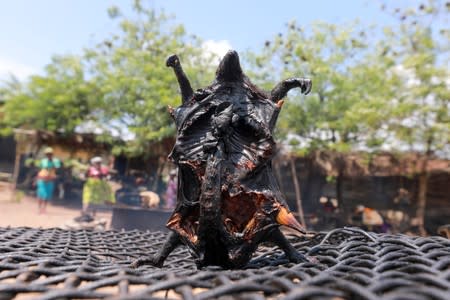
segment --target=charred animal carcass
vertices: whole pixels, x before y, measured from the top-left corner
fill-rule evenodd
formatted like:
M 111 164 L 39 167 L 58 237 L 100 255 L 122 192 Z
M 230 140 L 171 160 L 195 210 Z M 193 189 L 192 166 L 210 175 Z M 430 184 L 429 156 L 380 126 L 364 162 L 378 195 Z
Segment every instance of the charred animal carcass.
M 311 89 L 311 80 L 302 78 L 293 78 L 282 81 L 270 93 L 266 93 L 255 86 L 242 71 L 238 55 L 235 51 L 229 51 L 219 64 L 214 82 L 206 88 L 193 91 L 176 54 L 168 58 L 166 65 L 173 68 L 181 89 L 182 103 L 178 108 L 169 110 L 175 121 L 177 130 L 177 137 L 175 145 L 169 157 L 178 167 L 178 186 L 177 205 L 167 224 L 171 231 L 166 242 L 158 254 L 154 256 L 137 260 L 134 265 L 150 264 L 161 267 L 164 261 L 177 246 L 183 244 L 187 246 L 194 257 L 198 267 L 216 265 L 226 268 L 238 268 L 246 265 L 259 244 L 263 242 L 270 242 L 280 247 L 290 261 L 296 262 L 305 261 L 304 257 L 295 250 L 279 229 L 279 225 L 284 225 L 304 233 L 303 229 L 289 210 L 272 171 L 272 159 L 275 153 L 276 144 L 273 137 L 273 130 L 285 96 L 290 89 L 298 87 L 306 95 Z

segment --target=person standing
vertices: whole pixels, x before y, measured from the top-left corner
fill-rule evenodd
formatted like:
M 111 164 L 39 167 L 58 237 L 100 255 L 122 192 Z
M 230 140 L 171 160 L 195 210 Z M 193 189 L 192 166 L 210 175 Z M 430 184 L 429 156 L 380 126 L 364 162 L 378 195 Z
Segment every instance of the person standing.
M 39 164 L 40 171 L 38 172 L 37 179 L 37 186 L 38 208 L 38 213 L 41 214 L 46 212 L 46 207 L 48 202 L 52 199 L 55 186 L 55 182 L 57 175 L 55 171 L 61 167 L 61 163 L 59 159 L 53 157 L 53 150 L 51 147 L 47 147 L 44 151 L 46 158 L 42 159 Z
M 95 157 L 91 159 L 91 164 L 86 174 L 87 180 L 83 188 L 83 213 L 87 213 L 89 206 L 93 206 L 106 203 L 115 203 L 115 198 L 112 192 L 112 190 L 107 180 L 109 174 L 109 170 L 106 166 L 102 165 L 102 157 Z M 93 213 L 95 216 L 95 208 L 93 208 Z
M 176 174 L 177 174 L 176 170 L 172 170 L 169 174 L 169 180 L 168 180 L 166 192 L 165 197 L 166 202 L 164 208 L 169 209 L 173 209 L 175 206 L 177 194 L 177 181 Z

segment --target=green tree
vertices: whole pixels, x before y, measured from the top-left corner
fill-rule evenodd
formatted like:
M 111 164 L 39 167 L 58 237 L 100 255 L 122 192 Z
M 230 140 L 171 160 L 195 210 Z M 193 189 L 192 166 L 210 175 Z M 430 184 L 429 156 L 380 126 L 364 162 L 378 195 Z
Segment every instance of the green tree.
M 382 48 L 369 38 L 372 34 L 371 29 L 362 30 L 358 23 L 341 26 L 323 23 L 318 23 L 306 28 L 300 27 L 294 22 L 287 24 L 286 33 L 280 34 L 267 43 L 261 54 L 249 54 L 250 61 L 260 74 L 254 74 L 267 88 L 281 78 L 293 76 L 304 76 L 312 78 L 313 86 L 311 94 L 305 97 L 295 93 L 287 100 L 280 117 L 278 130 L 282 137 L 295 137 L 290 141 L 300 153 L 312 153 L 316 150 L 331 150 L 339 173 L 336 183 L 337 195 L 340 205 L 345 205 L 342 195 L 342 174 L 345 166 L 343 153 L 357 149 L 365 149 L 377 144 L 378 134 L 374 131 L 386 118 L 380 109 L 386 100 L 393 97 L 392 81 L 397 81 L 396 76 L 385 76 L 393 65 L 393 61 L 380 55 Z M 295 144 L 299 139 L 301 143 Z
M 294 76 L 310 76 L 313 81 L 313 92 L 306 97 L 293 94 L 288 100 L 281 115 L 278 129 L 282 137 L 300 136 L 296 146 L 303 154 L 318 149 L 337 150 L 335 162 L 339 170 L 344 166 L 341 153 L 362 149 L 370 151 L 383 150 L 421 152 L 425 157 L 420 174 L 420 189 L 417 214 L 422 221 L 426 202 L 427 161 L 434 154 L 448 157 L 450 152 L 449 75 L 449 31 L 446 21 L 450 7 L 448 3 L 430 0 L 425 4 L 418 4 L 416 8 L 395 9 L 394 13 L 399 22 L 389 27 L 364 29 L 354 24 L 347 26 L 338 26 L 331 24 L 315 24 L 310 27 L 303 28 L 292 22 L 288 25 L 285 33 L 281 33 L 268 42 L 261 53 L 249 53 L 249 60 L 258 72 L 254 74 L 264 86 L 269 87 L 281 77 Z M 337 195 L 342 204 L 340 181 L 337 177 Z
M 174 52 L 179 55 L 194 87 L 205 86 L 213 77 L 213 62 L 217 57 L 213 54 L 203 52 L 199 38 L 187 34 L 183 26 L 175 23 L 172 18 L 143 6 L 140 1 L 134 1 L 133 11 L 128 18 L 117 7 L 111 7 L 108 11 L 110 17 L 117 20 L 118 30 L 93 47 L 86 48 L 81 56 L 55 56 L 47 66 L 43 75 L 31 76 L 26 82 L 20 83 L 10 80 L 3 87 L 0 94 L 4 102 L 4 117 L 0 124 L 3 132 L 7 134 L 15 127 L 21 127 L 63 132 L 69 134 L 75 131 L 95 131 L 100 141 L 112 143 L 114 154 L 122 153 L 131 156 L 151 154 L 151 144 L 174 135 L 175 131 L 172 120 L 167 112 L 167 105 L 178 106 L 180 102 L 177 81 L 171 69 L 165 66 L 165 59 Z
M 385 28 L 386 36 L 386 46 L 389 50 L 389 54 L 398 65 L 398 75 L 402 81 L 390 106 L 386 107 L 390 115 L 388 126 L 388 130 L 392 132 L 399 144 L 411 151 L 422 153 L 423 160 L 419 172 L 419 187 L 417 211 L 421 233 L 425 235 L 424 220 L 426 202 L 428 174 L 428 160 L 434 155 L 450 158 L 450 72 L 448 68 L 450 61 L 450 32 L 447 21 L 450 10 L 450 4 L 439 1 L 429 1 L 424 4 L 419 4 L 415 7 L 404 9 L 394 9 L 393 15 L 399 20 L 399 26 L 394 28 Z
M 372 116 L 373 109 L 381 106 L 386 99 L 393 96 L 393 82 L 397 81 L 397 76 L 385 76 L 393 66 L 393 60 L 382 55 L 383 50 L 379 44 L 369 38 L 373 33 L 370 28 L 363 30 L 357 23 L 341 26 L 323 23 L 318 23 L 306 28 L 297 26 L 295 22 L 288 24 L 286 34 L 280 34 L 267 43 L 261 54 L 250 54 L 249 57 L 252 64 L 259 73 L 255 74 L 265 87 L 269 87 L 281 77 L 296 76 L 310 76 L 313 80 L 313 89 L 311 94 L 306 97 L 294 94 L 286 103 L 283 113 L 280 117 L 279 131 L 284 137 L 291 132 L 297 134 L 307 141 L 299 149 L 307 152 L 316 149 L 327 149 L 345 152 L 352 150 L 357 146 L 363 146 L 374 142 L 375 136 L 370 137 L 367 130 L 375 126 L 367 126 L 366 121 L 374 125 L 383 120 L 383 115 L 378 113 L 368 121 L 366 117 Z M 357 108 L 365 117 L 356 119 L 351 112 Z
M 204 86 L 212 77 L 212 60 L 216 57 L 203 53 L 201 46 L 201 40 L 193 36 L 189 36 L 182 25 L 175 24 L 163 13 L 159 14 L 152 10 L 143 7 L 139 1 L 135 1 L 134 8 L 135 16 L 130 18 L 123 15 L 116 7 L 109 10 L 111 17 L 117 19 L 120 25 L 120 31 L 100 43 L 94 49 L 86 49 L 85 58 L 88 64 L 90 73 L 101 91 L 102 97 L 98 99 L 96 115 L 96 122 L 100 127 L 103 123 L 113 128 L 123 137 L 134 137 L 124 146 L 119 146 L 114 149 L 116 153 L 121 152 L 131 155 L 138 155 L 151 152 L 150 145 L 167 137 L 174 136 L 175 130 L 170 116 L 167 112 L 167 106 L 177 106 L 181 103 L 176 79 L 171 70 L 165 66 L 165 60 L 170 55 L 176 53 L 181 57 L 185 71 L 189 76 L 194 87 Z
M 27 82 L 21 83 L 13 78 L 5 84 L 1 91 L 4 101 L 2 125 L 2 132 L 9 135 L 13 128 L 20 127 L 52 131 L 57 131 L 70 134 L 83 122 L 90 113 L 96 97 L 96 89 L 92 81 L 86 80 L 81 58 L 76 56 L 55 56 L 50 64 L 46 66 L 44 74 L 31 76 Z

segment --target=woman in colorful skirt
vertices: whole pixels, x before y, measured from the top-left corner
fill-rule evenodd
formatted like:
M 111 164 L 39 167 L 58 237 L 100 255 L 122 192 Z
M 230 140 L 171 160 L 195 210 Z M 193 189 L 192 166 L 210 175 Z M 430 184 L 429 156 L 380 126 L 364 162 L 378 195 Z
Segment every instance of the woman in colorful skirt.
M 115 199 L 111 188 L 106 179 L 109 173 L 108 167 L 102 165 L 102 161 L 101 157 L 94 157 L 91 161 L 91 165 L 88 170 L 86 174 L 87 180 L 83 188 L 83 213 L 86 214 L 89 207 L 95 207 L 96 205 L 108 203 L 115 203 Z M 95 216 L 95 209 L 93 209 L 93 213 Z
M 167 209 L 171 209 L 175 208 L 177 193 L 177 181 L 176 174 L 177 174 L 176 170 L 172 170 L 169 174 L 169 180 L 168 180 L 166 192 L 165 197 L 166 202 L 164 208 Z
M 61 163 L 58 159 L 53 157 L 53 148 L 47 147 L 44 151 L 46 158 L 42 159 L 39 164 L 40 170 L 37 176 L 37 188 L 38 206 L 38 210 L 39 214 L 46 212 L 46 207 L 48 202 L 52 199 L 55 186 L 56 174 L 56 169 L 61 168 Z

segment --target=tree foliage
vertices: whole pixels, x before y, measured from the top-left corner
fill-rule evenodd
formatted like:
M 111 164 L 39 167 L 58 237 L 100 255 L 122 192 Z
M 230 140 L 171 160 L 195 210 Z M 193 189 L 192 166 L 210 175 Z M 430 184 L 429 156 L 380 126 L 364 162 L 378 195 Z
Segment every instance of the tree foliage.
M 394 9 L 392 14 L 398 21 L 396 25 L 382 29 L 375 27 L 367 28 L 356 22 L 343 25 L 316 23 L 309 26 L 299 26 L 295 21 L 288 23 L 284 31 L 267 41 L 261 51 L 249 52 L 244 63 L 249 66 L 248 75 L 266 89 L 270 89 L 281 79 L 294 76 L 310 77 L 313 81 L 313 91 L 307 97 L 291 92 L 280 116 L 278 134 L 303 151 L 314 149 L 331 149 L 341 151 L 360 150 L 415 150 L 449 155 L 450 124 L 449 117 L 449 31 L 444 20 L 450 9 L 448 4 L 431 0 L 414 8 Z M 118 137 L 128 142 L 115 144 L 114 152 L 132 156 L 149 152 L 150 143 L 174 135 L 174 127 L 167 111 L 167 105 L 176 106 L 179 102 L 178 85 L 170 69 L 166 68 L 164 63 L 167 56 L 176 52 L 182 58 L 184 68 L 194 88 L 206 85 L 211 78 L 218 58 L 202 51 L 200 39 L 187 33 L 183 27 L 164 14 L 147 8 L 135 0 L 132 14 L 127 16 L 116 7 L 108 9 L 109 16 L 117 21 L 118 30 L 93 47 L 86 48 L 81 56 L 55 56 L 42 75 L 31 76 L 24 84 L 11 79 L 0 91 L 0 100 L 4 102 L 0 127 L 3 133 L 9 133 L 14 126 L 64 132 L 69 134 L 75 131 L 93 131 L 100 134 L 99 139 L 113 143 Z
M 95 85 L 89 80 L 87 80 L 80 57 L 72 56 L 66 56 L 64 57 L 54 57 L 51 63 L 46 66 L 44 74 L 40 75 L 31 76 L 26 84 L 20 84 L 19 82 L 12 80 L 2 89 L 2 93 L 4 101 L 4 116 L 2 120 L 3 128 L 4 133 L 10 133 L 12 128 L 21 126 L 26 128 L 65 132 L 70 133 L 74 131 L 77 126 L 83 122 L 94 104 L 96 97 L 96 92 Z
M 118 8 L 113 7 L 108 10 L 109 16 L 117 21 L 120 30 L 98 43 L 95 47 L 86 48 L 81 56 L 54 57 L 43 75 L 31 77 L 28 81 L 13 88 L 5 86 L 2 93 L 5 101 L 5 115 L 2 121 L 3 132 L 10 132 L 11 128 L 20 127 L 64 132 L 70 134 L 76 131 L 97 133 L 99 140 L 113 143 L 115 153 L 124 153 L 130 156 L 150 153 L 149 145 L 153 142 L 174 135 L 174 125 L 167 112 L 167 105 L 178 106 L 180 99 L 177 83 L 172 71 L 165 66 L 165 60 L 170 54 L 177 53 L 183 58 L 183 65 L 191 80 L 194 87 L 206 84 L 204 78 L 212 79 L 212 61 L 217 58 L 212 54 L 202 53 L 201 40 L 187 34 L 183 26 L 175 23 L 163 13 L 148 9 L 141 5 L 140 1 L 135 1 L 132 15 L 127 17 Z M 119 137 L 128 143 L 114 143 Z
M 298 94 L 291 94 L 280 116 L 279 132 L 301 151 L 309 151 L 315 149 L 329 149 L 343 152 L 351 150 L 430 151 L 449 156 L 449 69 L 449 32 L 447 28 L 433 25 L 437 14 L 448 12 L 449 8 L 431 0 L 427 5 L 422 5 L 415 9 L 397 10 L 398 25 L 384 28 L 365 28 L 356 23 L 338 26 L 334 24 L 318 23 L 304 27 L 292 22 L 286 25 L 286 30 L 266 42 L 262 52 L 247 54 L 251 64 L 256 71 L 254 75 L 268 88 L 281 79 L 291 76 L 305 76 L 313 79 L 313 89 L 311 94 L 305 97 Z
M 397 88 L 396 96 L 389 109 L 390 113 L 388 125 L 388 130 L 392 132 L 398 140 L 403 142 L 408 146 L 407 150 L 417 151 L 427 155 L 435 154 L 450 157 L 450 71 L 448 67 L 450 63 L 450 31 L 448 25 L 445 21 L 450 11 L 450 4 L 439 1 L 428 1 L 428 2 L 406 10 L 395 9 L 393 14 L 399 21 L 399 26 L 394 28 L 385 28 L 385 45 L 397 66 L 397 72 L 401 81 Z
M 172 24 L 167 16 L 145 8 L 136 1 L 134 8 L 138 18 L 133 19 L 123 16 L 118 9 L 112 8 L 109 12 L 111 16 L 117 19 L 120 24 L 120 32 L 101 42 L 93 49 L 87 49 L 85 56 L 90 71 L 103 96 L 98 101 L 96 114 L 98 123 L 113 127 L 123 136 L 134 137 L 124 148 L 115 150 L 125 151 L 129 154 L 140 154 L 148 151 L 148 146 L 150 142 L 174 135 L 174 127 L 167 110 L 168 105 L 175 106 L 179 105 L 180 98 L 176 80 L 170 69 L 165 66 L 165 60 L 170 54 L 177 53 L 182 58 L 185 69 L 192 81 L 193 86 L 205 85 L 205 79 L 211 69 L 211 57 L 206 56 L 201 50 L 201 42 L 198 38 L 187 35 L 183 26 L 178 24 Z
M 381 106 L 380 99 L 386 99 L 392 96 L 392 82 L 396 78 L 385 76 L 386 70 L 392 66 L 392 62 L 386 59 L 373 59 L 378 55 L 373 50 L 367 30 L 363 30 L 356 24 L 349 24 L 340 27 L 334 24 L 318 23 L 308 27 L 300 27 L 294 21 L 287 25 L 286 33 L 277 35 L 273 40 L 267 41 L 261 54 L 250 54 L 250 59 L 254 66 L 263 69 L 259 80 L 275 82 L 284 77 L 293 76 L 305 76 L 313 79 L 313 92 L 305 97 L 298 94 L 289 98 L 281 116 L 280 128 L 282 135 L 293 134 L 299 136 L 302 140 L 299 146 L 306 150 L 317 149 L 333 149 L 341 151 L 347 151 L 373 139 L 367 131 L 368 125 L 355 115 L 366 115 L 371 126 L 380 122 L 380 113 L 372 114 L 375 107 Z

